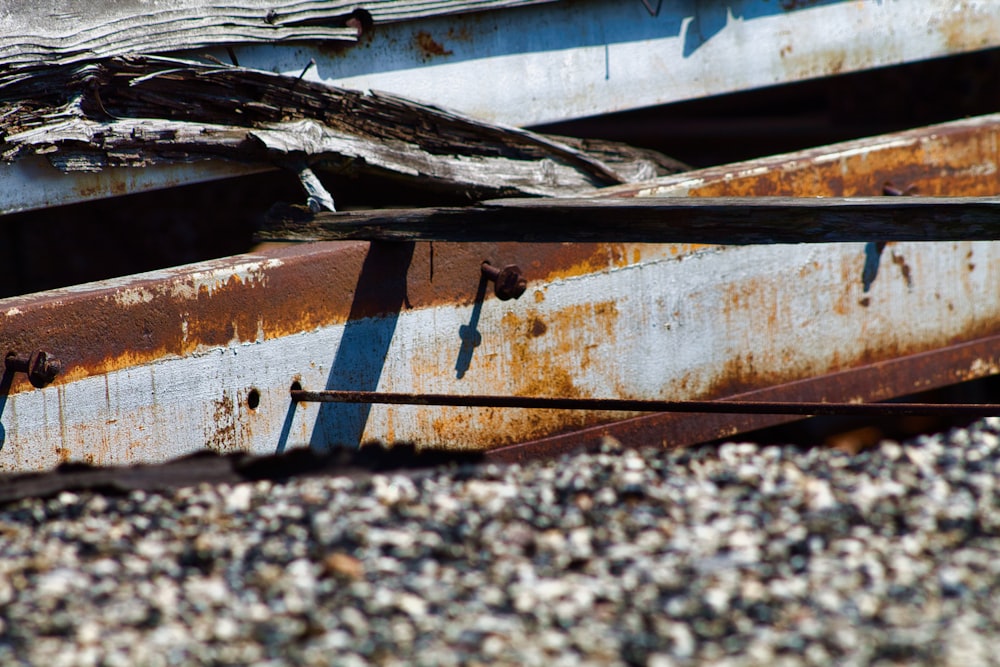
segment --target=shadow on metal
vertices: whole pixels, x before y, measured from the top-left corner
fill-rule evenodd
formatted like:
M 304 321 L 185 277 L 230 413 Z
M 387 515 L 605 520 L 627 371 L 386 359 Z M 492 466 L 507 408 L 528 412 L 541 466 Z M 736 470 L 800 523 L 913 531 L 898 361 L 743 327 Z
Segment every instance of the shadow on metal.
M 474 350 L 482 343 L 482 336 L 478 330 L 478 326 L 487 287 L 489 281 L 485 275 L 481 275 L 474 302 L 469 324 L 460 326 L 458 334 L 461 342 L 455 365 L 456 379 L 462 379 L 470 367 Z
M 287 448 L 287 444 L 288 440 L 297 410 L 298 405 L 295 401 L 291 401 L 286 412 L 285 418 L 283 422 L 277 445 L 275 450 L 275 454 L 283 454 Z M 301 389 L 301 384 L 296 380 L 291 386 L 291 390 Z
M 407 275 L 415 247 L 414 243 L 384 243 L 372 242 L 360 273 L 351 308 L 326 384 L 326 389 L 376 390 L 400 312 L 404 306 L 409 307 L 407 296 Z M 371 409 L 370 405 L 325 404 L 321 406 L 310 438 L 310 447 L 319 451 L 339 446 L 355 447 L 359 445 Z M 291 419 L 286 417 L 286 425 L 290 428 Z M 284 428 L 281 437 L 288 439 Z M 289 409 L 291 414 L 295 407 L 293 402 Z M 279 445 L 279 452 L 284 446 L 283 440 Z
M 862 274 L 863 292 L 868 293 L 878 274 L 881 255 L 886 245 L 883 240 L 878 242 L 869 242 L 865 244 L 865 261 Z
M 2 376 L 0 379 L 0 451 L 4 447 L 6 439 L 6 431 L 2 421 L 4 411 L 11 386 L 13 380 L 14 372 L 5 368 L 4 367 Z

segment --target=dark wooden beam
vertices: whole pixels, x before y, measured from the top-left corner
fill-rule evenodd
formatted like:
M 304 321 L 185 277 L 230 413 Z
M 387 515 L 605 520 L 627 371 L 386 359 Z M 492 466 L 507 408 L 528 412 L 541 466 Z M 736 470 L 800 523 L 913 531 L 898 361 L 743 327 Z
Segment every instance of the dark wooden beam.
M 790 198 L 782 197 L 734 198 L 707 198 L 507 199 L 488 201 L 469 207 L 370 210 L 318 215 L 297 220 L 287 216 L 270 220 L 257 236 L 262 240 L 329 240 L 599 242 L 742 244 L 904 241 L 1000 240 L 1000 198 L 873 197 L 869 198 Z

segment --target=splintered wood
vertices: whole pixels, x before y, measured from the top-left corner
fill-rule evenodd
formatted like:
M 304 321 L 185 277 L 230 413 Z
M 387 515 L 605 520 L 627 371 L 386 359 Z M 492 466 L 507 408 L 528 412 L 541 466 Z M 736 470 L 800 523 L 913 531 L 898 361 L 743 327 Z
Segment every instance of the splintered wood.
M 415 181 L 430 190 L 442 190 L 473 200 L 490 197 L 580 195 L 598 188 L 675 172 L 684 167 L 662 156 L 609 143 L 566 142 L 523 130 L 488 124 L 460 114 L 386 94 L 347 90 L 271 73 L 232 66 L 152 56 L 128 56 L 82 64 L 0 74 L 0 157 L 9 162 L 30 154 L 41 154 L 62 171 L 93 171 L 120 166 L 142 167 L 158 163 L 221 159 L 285 167 L 307 177 L 311 169 Z

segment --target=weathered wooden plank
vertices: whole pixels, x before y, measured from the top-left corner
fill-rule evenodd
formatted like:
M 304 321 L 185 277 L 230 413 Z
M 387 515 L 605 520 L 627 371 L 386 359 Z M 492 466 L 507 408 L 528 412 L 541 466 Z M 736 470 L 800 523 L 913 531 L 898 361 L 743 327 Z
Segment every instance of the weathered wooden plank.
M 957 197 L 771 198 L 720 197 L 714 198 L 494 200 L 470 207 L 358 211 L 334 214 L 320 214 L 310 219 L 271 219 L 259 238 L 269 240 L 337 240 L 578 242 L 689 243 L 740 245 L 747 244 L 888 241 L 967 241 L 1000 239 L 1000 198 Z
M 666 158 L 608 143 L 569 145 L 559 140 L 515 128 L 489 124 L 453 112 L 390 95 L 341 89 L 259 70 L 157 57 L 126 57 L 78 66 L 57 66 L 26 74 L 19 72 L 0 77 L 0 158 L 10 162 L 31 154 L 42 154 L 63 171 L 96 171 L 110 167 L 151 165 L 222 158 L 239 162 L 287 167 L 301 172 L 302 166 L 419 181 L 422 188 L 449 191 L 452 201 L 518 195 L 584 194 L 596 188 L 661 175 L 683 167 Z
M 176 0 L 166 3 L 151 3 L 145 0 L 76 0 L 69 4 L 61 0 L 38 0 L 28 3 L 17 0 L 0 0 L 0 60 L 6 67 L 35 66 L 128 54 L 161 53 L 219 45 L 313 40 L 324 41 L 354 41 L 364 22 L 379 23 L 553 1 L 549 0 L 372 0 L 363 4 L 342 1 L 244 0 L 238 7 L 231 3 Z

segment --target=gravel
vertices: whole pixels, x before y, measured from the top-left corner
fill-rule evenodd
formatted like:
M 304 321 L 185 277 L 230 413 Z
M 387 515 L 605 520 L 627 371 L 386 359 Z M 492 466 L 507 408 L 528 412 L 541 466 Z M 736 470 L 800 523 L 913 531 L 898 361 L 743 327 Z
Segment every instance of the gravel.
M 184 488 L 168 494 L 136 492 L 123 496 L 65 492 L 50 500 L 23 500 L 0 509 L 0 663 L 52 665 L 311 664 L 543 665 L 832 664 L 988 664 L 1000 658 L 1000 421 L 992 418 L 950 432 L 901 443 L 887 441 L 855 456 L 835 450 L 737 444 L 679 452 L 629 450 L 610 440 L 600 452 L 523 466 L 471 465 L 431 471 Z

